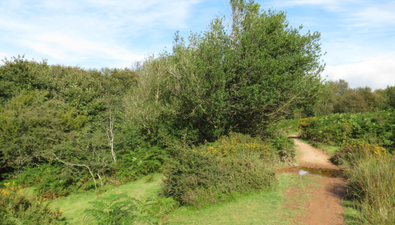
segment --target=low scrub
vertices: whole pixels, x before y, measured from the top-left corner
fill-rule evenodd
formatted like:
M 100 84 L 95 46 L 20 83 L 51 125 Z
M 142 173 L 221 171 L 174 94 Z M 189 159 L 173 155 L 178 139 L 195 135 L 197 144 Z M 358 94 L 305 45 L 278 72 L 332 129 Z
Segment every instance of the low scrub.
M 55 224 L 59 221 L 62 214 L 61 210 L 53 210 L 49 208 L 48 203 L 44 201 L 40 198 L 39 199 L 35 198 L 28 197 L 23 194 L 21 186 L 18 185 L 14 182 L 3 183 L 4 187 L 0 191 L 0 218 L 1 224 L 5 225 L 28 224 Z
M 276 183 L 275 173 L 272 166 L 276 158 L 275 150 L 273 150 L 266 144 L 259 139 L 237 134 L 231 134 L 230 136 L 222 138 L 216 142 L 191 149 L 186 148 L 182 149 L 172 150 L 173 157 L 166 163 L 164 173 L 165 179 L 163 185 L 163 194 L 168 197 L 172 197 L 184 205 L 190 205 L 200 208 L 212 204 L 220 203 L 228 199 L 234 193 L 245 193 L 263 190 L 271 188 Z
M 336 154 L 332 156 L 331 161 L 338 165 L 346 164 L 355 165 L 360 161 L 365 159 L 369 159 L 373 157 L 382 158 L 387 156 L 387 150 L 383 147 L 382 147 L 377 144 L 371 144 L 363 140 L 350 140 L 345 143 L 343 147 L 338 150 Z

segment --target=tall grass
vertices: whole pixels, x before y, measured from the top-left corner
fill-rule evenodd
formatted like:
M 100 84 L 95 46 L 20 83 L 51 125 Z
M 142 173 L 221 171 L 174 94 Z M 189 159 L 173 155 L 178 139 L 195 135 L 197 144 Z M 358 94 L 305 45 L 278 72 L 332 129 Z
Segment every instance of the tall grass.
M 376 155 L 370 154 L 363 157 L 355 157 L 354 165 L 350 171 L 350 175 L 348 183 L 348 195 L 353 201 L 356 207 L 360 209 L 361 213 L 357 221 L 359 224 L 393 224 L 395 220 L 395 187 L 394 183 L 395 177 L 395 158 L 392 154 L 385 157 L 377 157 Z

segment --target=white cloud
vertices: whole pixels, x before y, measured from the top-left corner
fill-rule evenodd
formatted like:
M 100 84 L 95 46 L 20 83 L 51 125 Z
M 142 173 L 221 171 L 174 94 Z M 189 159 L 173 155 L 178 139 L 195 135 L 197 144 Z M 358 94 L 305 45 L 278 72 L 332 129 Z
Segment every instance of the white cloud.
M 9 54 L 8 56 L 7 53 L 3 52 L 0 52 L 0 66 L 2 64 L 2 60 L 6 59 L 4 58 L 9 58 Z
M 67 58 L 67 54 L 64 52 L 58 49 L 56 49 L 49 45 L 45 43 L 40 43 L 29 41 L 24 41 L 20 43 L 27 48 L 28 48 L 32 49 L 39 53 L 45 54 L 46 56 L 50 56 L 55 59 L 58 59 L 63 60 Z
M 354 12 L 350 12 L 345 18 L 344 22 L 353 26 L 361 28 L 369 27 L 378 29 L 383 27 L 392 26 L 394 29 L 395 23 L 395 13 L 394 15 L 395 7 L 395 2 L 390 3 L 378 5 L 366 5 L 358 10 Z
M 96 67 L 130 64 L 134 61 L 143 59 L 145 53 L 158 51 L 154 46 L 159 46 L 163 47 L 168 44 L 163 42 L 163 32 L 170 29 L 175 31 L 187 27 L 187 20 L 192 16 L 193 6 L 202 2 L 203 0 L 180 1 L 176 0 L 163 1 L 157 0 L 136 1 L 132 0 L 76 0 L 64 1 L 58 0 L 6 0 L 0 2 L 0 31 L 8 34 L 0 38 L 0 48 L 9 55 L 23 54 L 28 53 L 27 58 L 47 58 L 50 63 L 75 64 L 84 64 L 84 61 L 96 62 Z M 167 41 L 171 42 L 171 35 Z M 158 42 L 150 44 L 152 40 Z
M 131 62 L 143 59 L 143 55 L 137 55 L 133 54 L 126 50 L 115 46 L 110 47 L 105 44 L 107 43 L 101 43 L 89 41 L 81 38 L 77 38 L 55 33 L 45 33 L 35 37 L 35 41 L 26 41 L 22 42 L 26 48 L 30 48 L 40 53 L 44 54 L 53 58 L 57 60 L 74 60 L 92 58 L 116 59 L 125 62 L 125 61 L 131 63 Z
M 374 89 L 386 88 L 388 86 L 395 86 L 395 77 L 394 73 L 395 69 L 395 56 L 387 55 L 382 56 L 378 56 L 367 58 L 363 61 L 358 63 L 341 65 L 335 66 L 328 66 L 322 74 L 324 76 L 328 76 L 328 80 L 335 80 L 344 79 L 349 83 L 352 88 L 368 86 Z
M 311 0 L 289 0 L 285 1 L 272 1 L 271 4 L 280 7 L 291 7 L 304 5 L 319 6 L 331 11 L 335 11 L 339 12 L 341 11 L 345 11 L 344 5 L 355 4 L 360 4 L 363 2 L 360 0 Z

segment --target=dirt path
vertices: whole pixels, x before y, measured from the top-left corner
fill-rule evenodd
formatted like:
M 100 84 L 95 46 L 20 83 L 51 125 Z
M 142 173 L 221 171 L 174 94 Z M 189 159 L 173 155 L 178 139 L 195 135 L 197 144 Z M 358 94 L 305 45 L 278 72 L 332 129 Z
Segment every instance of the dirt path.
M 299 164 L 299 166 L 308 167 L 322 168 L 335 169 L 340 169 L 340 168 L 329 161 L 330 157 L 325 153 L 321 150 L 315 148 L 310 145 L 303 142 L 298 139 L 294 138 L 295 143 L 296 147 L 299 152 L 298 158 Z
M 293 224 L 322 225 L 332 225 L 344 224 L 344 218 L 341 213 L 343 212 L 342 202 L 342 198 L 346 193 L 345 180 L 341 178 L 335 178 L 323 177 L 320 179 L 314 181 L 319 183 L 318 184 L 306 186 L 303 190 L 296 187 L 289 187 L 286 193 L 287 198 L 296 198 L 296 196 L 307 195 L 309 200 L 292 205 L 284 204 L 284 208 L 292 210 L 295 208 L 303 209 L 293 219 Z M 299 153 L 298 159 L 300 167 L 336 169 L 341 169 L 329 161 L 329 156 L 322 151 L 313 147 L 294 138 L 297 149 Z M 278 172 L 290 172 L 299 175 L 299 168 L 284 168 L 279 170 Z M 312 175 L 303 175 L 306 176 L 314 176 Z

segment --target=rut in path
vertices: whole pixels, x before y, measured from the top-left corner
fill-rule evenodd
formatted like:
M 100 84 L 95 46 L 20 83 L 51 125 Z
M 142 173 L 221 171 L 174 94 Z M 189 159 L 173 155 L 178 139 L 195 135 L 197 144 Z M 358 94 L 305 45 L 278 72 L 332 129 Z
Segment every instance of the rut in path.
M 312 197 L 307 202 L 303 203 L 301 207 L 305 209 L 301 214 L 294 217 L 292 221 L 296 224 L 319 225 L 332 225 L 344 224 L 344 218 L 342 214 L 343 210 L 343 206 L 341 205 L 343 196 L 346 194 L 346 184 L 344 178 L 335 178 L 323 177 L 320 180 L 317 188 L 307 187 L 311 189 Z M 299 152 L 298 158 L 299 166 L 308 167 L 332 169 L 341 169 L 329 161 L 330 157 L 321 150 L 315 148 L 295 138 L 294 139 L 296 147 Z M 291 198 L 306 191 L 307 190 L 298 190 L 292 187 L 291 186 L 288 190 L 287 196 Z M 289 168 L 288 172 L 297 172 L 298 168 Z M 286 168 L 283 172 L 287 172 Z

